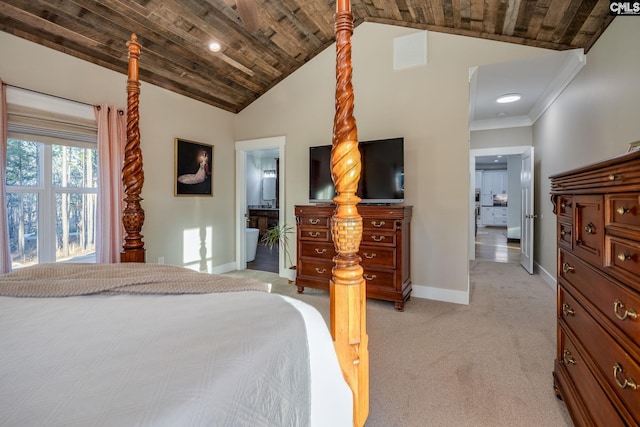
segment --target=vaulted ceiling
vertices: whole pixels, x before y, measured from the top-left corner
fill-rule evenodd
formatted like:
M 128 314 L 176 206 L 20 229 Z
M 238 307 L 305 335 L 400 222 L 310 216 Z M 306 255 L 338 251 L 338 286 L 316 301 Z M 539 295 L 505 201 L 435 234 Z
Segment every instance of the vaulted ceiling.
M 0 30 L 125 74 L 128 60 L 125 44 L 135 32 L 142 47 L 139 79 L 234 113 L 239 112 L 334 42 L 334 17 L 336 2 L 324 0 L 1 0 L 0 5 Z M 501 41 L 558 50 L 582 48 L 587 51 L 612 21 L 609 11 L 609 0 L 351 0 L 355 23 L 374 22 Z M 241 19 L 238 4 L 247 6 L 256 12 L 252 19 Z M 221 43 L 221 51 L 213 52 L 207 48 L 212 41 Z

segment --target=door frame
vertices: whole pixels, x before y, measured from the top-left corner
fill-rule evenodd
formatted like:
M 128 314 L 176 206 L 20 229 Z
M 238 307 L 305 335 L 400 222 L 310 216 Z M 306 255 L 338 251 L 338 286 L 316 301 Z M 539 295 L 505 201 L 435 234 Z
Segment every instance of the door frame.
M 475 260 L 475 224 L 476 220 L 475 215 L 475 190 L 476 186 L 475 179 L 475 169 L 476 157 L 482 156 L 503 155 L 520 155 L 531 148 L 531 146 L 508 146 L 506 147 L 499 147 L 476 149 L 470 149 L 470 155 L 469 166 L 470 170 L 469 203 L 469 260 Z M 520 215 L 524 215 L 522 211 Z
M 247 218 L 245 215 L 247 211 L 246 190 L 247 183 L 246 174 L 247 153 L 253 151 L 259 151 L 271 149 L 279 149 L 279 168 L 278 172 L 279 180 L 279 191 L 278 195 L 279 215 L 279 225 L 283 226 L 285 222 L 285 169 L 285 152 L 286 136 L 276 136 L 278 137 L 260 138 L 258 139 L 235 141 L 236 159 L 236 205 L 235 209 L 236 225 L 236 270 L 245 270 L 247 265 L 246 256 L 246 222 Z M 279 277 L 287 277 L 284 267 L 285 262 L 284 257 L 284 251 L 279 251 Z

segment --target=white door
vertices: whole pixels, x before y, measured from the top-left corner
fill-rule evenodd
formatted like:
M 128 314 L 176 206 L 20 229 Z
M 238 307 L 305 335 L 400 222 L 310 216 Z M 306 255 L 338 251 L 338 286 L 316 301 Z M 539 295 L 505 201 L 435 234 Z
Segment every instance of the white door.
M 533 260 L 534 256 L 533 252 L 534 244 L 534 220 L 536 216 L 534 213 L 534 196 L 533 192 L 534 174 L 534 151 L 533 147 L 529 147 L 526 151 L 521 154 L 521 188 L 522 196 L 521 200 L 522 206 L 521 213 L 522 217 L 521 222 L 521 249 L 520 264 L 531 274 L 533 274 Z

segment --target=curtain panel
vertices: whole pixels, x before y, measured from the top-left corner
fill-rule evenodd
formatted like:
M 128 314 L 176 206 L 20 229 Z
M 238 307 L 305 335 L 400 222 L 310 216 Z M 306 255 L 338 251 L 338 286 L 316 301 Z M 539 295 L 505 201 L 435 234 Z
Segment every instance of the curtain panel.
M 96 263 L 119 263 L 124 233 L 123 225 L 120 220 L 124 205 L 124 192 L 121 177 L 126 139 L 126 115 L 124 110 L 111 106 L 102 104 L 94 106 L 98 130 L 98 165 L 99 173 L 96 221 Z
M 9 238 L 7 214 L 6 201 L 6 173 L 7 139 L 7 114 L 6 91 L 6 84 L 0 80 L 0 172 L 0 198 L 1 202 L 0 209 L 0 243 L 1 247 L 0 254 L 0 273 L 6 273 L 11 271 L 11 254 L 9 244 Z

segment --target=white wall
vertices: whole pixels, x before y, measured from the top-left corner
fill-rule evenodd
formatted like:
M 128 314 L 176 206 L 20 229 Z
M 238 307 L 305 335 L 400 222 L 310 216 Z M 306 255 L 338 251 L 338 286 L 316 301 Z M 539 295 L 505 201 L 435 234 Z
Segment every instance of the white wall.
M 533 136 L 536 153 L 536 203 L 544 217 L 537 223 L 535 260 L 550 277 L 556 277 L 556 218 L 553 214 L 549 195 L 550 187 L 548 176 L 626 152 L 629 142 L 640 140 L 640 86 L 638 79 L 640 72 L 640 22 L 632 17 L 617 17 L 588 52 L 586 65 L 541 118 L 533 125 Z
M 353 80 L 355 95 L 355 114 L 360 140 L 401 136 L 405 137 L 405 168 L 406 204 L 413 205 L 411 273 L 416 295 L 461 302 L 468 296 L 469 139 L 468 122 L 469 96 L 469 67 L 545 54 L 546 50 L 498 42 L 430 32 L 428 36 L 428 65 L 395 72 L 393 68 L 393 39 L 417 31 L 412 29 L 365 22 L 355 29 L 353 40 Z M 287 162 L 286 201 L 286 223 L 293 223 L 293 205 L 308 203 L 308 147 L 330 143 L 332 137 L 335 89 L 335 46 L 331 46 L 236 116 L 236 132 L 239 140 L 281 135 L 287 136 L 287 157 L 296 161 Z
M 528 126 L 524 127 L 520 127 L 475 131 L 471 131 L 470 148 L 473 149 L 481 149 L 501 147 L 524 146 L 531 146 L 533 143 L 532 127 Z
M 145 176 L 142 205 L 146 215 L 143 232 L 148 262 L 156 262 L 161 255 L 166 263 L 189 266 L 196 269 L 211 271 L 217 266 L 223 266 L 233 262 L 235 258 L 234 224 L 235 194 L 233 179 L 235 172 L 235 157 L 232 114 L 143 82 L 141 86 L 140 105 L 140 126 Z M 55 51 L 0 31 L 0 51 L 4 54 L 0 65 L 0 76 L 6 83 L 91 104 L 102 103 L 126 107 L 126 76 Z M 176 137 L 214 145 L 213 167 L 214 197 L 174 197 L 174 141 Z M 145 54 L 143 45 L 141 59 L 143 65 Z M 122 50 L 125 56 L 126 46 L 123 39 Z

